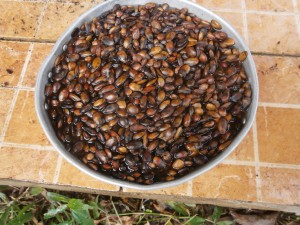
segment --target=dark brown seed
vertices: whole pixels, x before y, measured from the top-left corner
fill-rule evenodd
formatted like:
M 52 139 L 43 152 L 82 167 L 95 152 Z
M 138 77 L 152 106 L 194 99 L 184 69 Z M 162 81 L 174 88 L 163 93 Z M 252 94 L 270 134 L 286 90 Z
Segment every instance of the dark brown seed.
M 155 86 L 148 86 L 146 87 L 141 91 L 145 94 L 153 91 L 156 89 Z
M 82 92 L 80 96 L 81 99 L 83 103 L 88 103 L 90 99 L 87 93 L 83 92 Z
M 148 148 L 149 151 L 154 151 L 152 150 L 156 149 L 156 147 L 157 147 L 159 142 L 157 141 L 159 140 L 154 140 L 156 141 L 153 141 L 149 143 L 147 148 Z
M 190 66 L 194 66 L 198 64 L 199 62 L 198 58 L 189 58 L 185 60 L 184 59 L 184 64 L 186 64 Z
M 159 54 L 162 50 L 162 48 L 158 46 L 153 47 L 150 51 L 149 54 L 153 56 L 154 55 L 155 55 Z
M 171 55 L 175 49 L 173 41 L 169 41 L 166 45 L 166 48 L 169 54 Z
M 65 101 L 69 94 L 68 90 L 65 88 L 61 90 L 58 97 L 59 101 L 61 102 Z
M 99 99 L 93 103 L 93 105 L 94 107 L 98 107 L 102 105 L 105 101 L 104 99 Z
M 138 39 L 140 38 L 140 30 L 137 28 L 133 30 L 132 35 L 133 39 L 137 40 Z
M 158 168 L 162 168 L 166 167 L 166 164 L 160 157 L 156 156 L 153 158 L 153 162 Z
M 221 134 L 225 134 L 227 130 L 228 125 L 228 121 L 223 117 L 221 118 L 220 119 L 218 123 L 218 129 L 220 133 Z
M 127 105 L 127 111 L 129 114 L 136 115 L 139 111 L 138 107 L 133 104 L 131 104 L 131 103 Z
M 186 114 L 183 119 L 183 123 L 184 127 L 189 127 L 191 122 L 191 118 L 190 114 Z
M 130 131 L 135 132 L 143 131 L 147 129 L 146 128 L 144 125 L 137 124 L 133 124 L 135 125 L 130 126 Z
M 117 54 L 118 58 L 121 62 L 126 63 L 127 61 L 127 55 L 125 51 L 119 51 Z
M 180 73 L 178 74 L 184 77 L 190 72 L 190 65 L 185 64 L 181 66 L 178 73 Z
M 174 71 L 168 68 L 162 68 L 160 69 L 163 75 L 173 77 L 174 75 Z
M 161 117 L 164 118 L 171 116 L 174 111 L 175 111 L 175 107 L 171 106 L 167 106 L 161 113 Z
M 92 66 L 94 70 L 98 69 L 100 67 L 101 63 L 101 59 L 102 58 L 98 57 L 94 59 L 92 63 Z
M 151 26 L 156 29 L 159 30 L 161 29 L 161 25 L 159 21 L 155 20 L 154 19 L 151 23 Z
M 239 57 L 239 61 L 244 61 L 246 59 L 248 54 L 247 51 L 244 51 L 240 53 Z
M 158 92 L 158 96 L 157 99 L 160 103 L 161 102 L 165 99 L 166 93 L 165 95 L 165 91 L 162 90 Z
M 143 147 L 143 146 L 142 142 L 138 141 L 133 141 L 127 144 L 127 148 L 130 150 L 137 150 Z
M 114 92 L 108 92 L 106 93 L 105 93 L 104 97 L 107 102 L 109 103 L 113 103 L 117 101 L 118 95 Z
M 116 104 L 110 104 L 104 108 L 103 113 L 106 114 L 111 114 L 115 112 L 116 112 L 117 108 L 118 110 L 118 105 Z
M 47 84 L 45 88 L 45 93 L 44 91 L 45 96 L 50 96 L 53 92 L 53 88 L 51 84 Z
M 131 83 L 130 82 L 129 87 L 132 91 L 141 91 L 142 89 L 141 85 L 140 85 L 136 83 Z
M 179 170 L 183 168 L 184 166 L 184 161 L 183 161 L 180 159 L 176 159 L 174 163 L 173 162 L 172 166 L 175 170 Z
M 105 36 L 101 39 L 103 43 L 103 44 L 107 46 L 113 46 L 114 44 L 114 40 L 111 38 L 107 36 Z
M 211 24 L 214 29 L 221 30 L 222 28 L 221 24 L 219 22 L 215 20 L 211 20 Z
M 172 31 L 172 32 L 167 33 L 166 37 L 166 41 L 171 41 L 175 38 L 176 34 L 176 33 Z

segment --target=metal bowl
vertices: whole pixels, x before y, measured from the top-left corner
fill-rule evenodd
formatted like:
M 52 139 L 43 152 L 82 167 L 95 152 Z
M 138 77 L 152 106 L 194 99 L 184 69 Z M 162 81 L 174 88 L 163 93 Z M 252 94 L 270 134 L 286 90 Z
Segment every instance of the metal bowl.
M 250 129 L 254 121 L 258 103 L 258 80 L 255 65 L 251 54 L 247 46 L 240 36 L 230 24 L 212 12 L 199 5 L 186 0 L 138 0 L 109 0 L 98 5 L 89 10 L 78 18 L 61 36 L 57 41 L 51 52 L 42 65 L 38 74 L 35 90 L 35 106 L 38 117 L 46 136 L 59 153 L 70 163 L 85 173 L 101 181 L 120 186 L 130 188 L 142 190 L 149 190 L 165 188 L 181 184 L 202 174 L 216 166 L 230 154 L 238 145 L 246 135 Z M 44 88 L 48 80 L 48 73 L 50 72 L 56 58 L 62 51 L 63 46 L 71 39 L 71 33 L 75 27 L 79 27 L 83 22 L 90 21 L 95 17 L 100 15 L 104 12 L 111 9 L 115 4 L 126 5 L 146 4 L 147 2 L 164 3 L 168 3 L 171 7 L 182 8 L 186 7 L 190 12 L 195 14 L 199 17 L 209 21 L 213 19 L 219 21 L 222 25 L 223 29 L 230 37 L 234 38 L 237 47 L 241 50 L 248 52 L 248 57 L 243 63 L 252 88 L 252 102 L 246 114 L 246 122 L 244 126 L 226 150 L 201 167 L 180 178 L 172 181 L 156 183 L 149 185 L 138 184 L 120 180 L 100 173 L 92 170 L 66 150 L 64 146 L 57 137 L 46 112 L 45 107 L 45 103 Z

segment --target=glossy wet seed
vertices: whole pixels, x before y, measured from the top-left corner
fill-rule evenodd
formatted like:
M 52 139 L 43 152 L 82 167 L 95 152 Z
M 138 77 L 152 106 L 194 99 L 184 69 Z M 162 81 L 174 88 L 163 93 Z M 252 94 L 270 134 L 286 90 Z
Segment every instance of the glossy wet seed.
M 65 45 L 64 50 L 56 59 L 44 90 L 46 109 L 59 138 L 70 152 L 92 169 L 119 179 L 146 184 L 174 180 L 199 167 L 228 147 L 242 127 L 247 109 L 251 103 L 252 91 L 242 64 L 247 58 L 247 52 L 236 48 L 234 39 L 221 30 L 222 26 L 217 20 L 204 21 L 184 9 L 174 9 L 165 4 L 148 3 L 144 6 L 134 7 L 116 5 L 109 11 L 78 28 L 73 32 L 71 41 Z

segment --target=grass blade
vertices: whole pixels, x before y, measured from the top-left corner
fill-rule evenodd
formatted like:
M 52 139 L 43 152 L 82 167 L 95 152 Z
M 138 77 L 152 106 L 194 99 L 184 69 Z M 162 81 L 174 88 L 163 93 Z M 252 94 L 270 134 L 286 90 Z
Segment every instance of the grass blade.
M 7 207 L 4 212 L 0 217 L 0 224 L 5 225 L 6 225 L 8 220 L 9 214 L 11 207 Z
M 52 192 L 47 192 L 47 196 L 50 201 L 57 202 L 63 202 L 68 203 L 70 200 L 71 199 L 63 195 Z
M 185 216 L 189 216 L 190 212 L 189 214 L 189 211 L 184 203 L 180 203 L 172 201 L 171 201 L 166 204 L 181 215 Z

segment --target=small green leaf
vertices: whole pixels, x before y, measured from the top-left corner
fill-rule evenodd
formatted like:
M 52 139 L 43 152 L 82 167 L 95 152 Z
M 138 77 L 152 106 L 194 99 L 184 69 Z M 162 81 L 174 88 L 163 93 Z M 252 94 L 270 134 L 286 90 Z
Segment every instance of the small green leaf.
M 71 210 L 72 216 L 77 223 L 81 225 L 94 225 L 94 223 L 90 216 L 89 212 L 87 211 L 89 210 Z
M 100 210 L 102 210 L 98 205 L 96 202 L 89 202 L 89 204 L 92 208 L 93 213 L 93 217 L 94 219 L 98 219 L 100 215 L 99 209 Z
M 220 221 L 215 224 L 219 225 L 231 225 L 235 222 L 233 221 Z
M 50 218 L 52 218 L 59 214 L 63 212 L 67 209 L 67 205 L 61 205 L 57 207 L 58 208 L 47 210 L 49 211 L 44 214 L 44 219 L 46 219 L 46 220 Z
M 145 213 L 152 213 L 153 211 L 149 209 L 147 209 L 146 208 Z
M 82 202 L 84 201 L 77 199 L 71 199 L 68 204 L 68 206 L 71 210 L 71 212 L 72 216 L 77 223 L 83 225 L 94 225 L 94 223 L 92 219 L 88 210 L 94 208 Z
M 32 187 L 34 188 L 30 188 L 30 194 L 34 196 L 41 194 L 45 189 L 40 187 Z
M 63 202 L 68 203 L 70 199 L 70 198 L 67 197 L 60 194 L 59 194 L 52 192 L 47 192 L 47 197 L 48 197 L 50 201 L 59 202 Z
M 212 219 L 216 222 L 221 216 L 223 212 L 222 208 L 217 206 L 215 206 L 214 209 L 214 211 L 212 215 Z
M 92 209 L 92 207 L 90 205 L 86 204 L 84 204 L 82 200 L 78 199 L 70 199 L 68 203 L 68 207 L 71 209 L 78 210 L 85 210 Z
M 3 213 L 0 217 L 0 224 L 2 225 L 6 225 L 8 220 L 10 209 L 10 207 L 7 207 Z
M 168 202 L 167 205 L 173 209 L 181 215 L 185 216 L 189 216 L 189 210 L 187 209 L 185 204 L 172 201 Z
M 0 193 L 0 201 L 1 199 L 4 203 L 8 203 L 8 200 L 5 194 L 1 192 Z
M 192 217 L 184 224 L 191 225 L 200 225 L 204 224 L 205 220 L 205 219 L 200 217 L 196 215 Z
M 26 206 L 21 209 L 16 217 L 11 220 L 8 224 L 9 225 L 22 225 L 29 221 L 33 218 L 33 214 L 30 210 L 30 212 L 25 212 L 28 211 L 33 205 L 34 204 L 30 204 Z
M 73 221 L 71 220 L 67 220 L 69 221 L 65 221 L 61 223 L 57 224 L 58 225 L 73 225 Z

